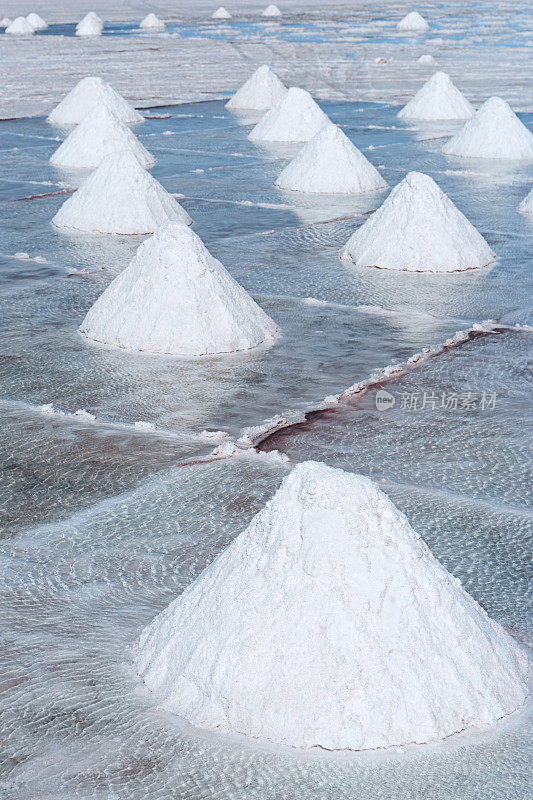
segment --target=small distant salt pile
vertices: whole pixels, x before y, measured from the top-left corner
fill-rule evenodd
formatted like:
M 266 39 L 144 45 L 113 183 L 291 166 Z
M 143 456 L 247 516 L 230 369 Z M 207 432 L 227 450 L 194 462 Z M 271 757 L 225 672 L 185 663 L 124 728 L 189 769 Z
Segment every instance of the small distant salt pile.
M 444 120 L 469 119 L 475 112 L 474 108 L 455 85 L 447 73 L 440 71 L 434 74 L 418 91 L 414 96 L 398 114 L 398 118 L 407 119 L 430 120 Z
M 226 108 L 231 109 L 242 109 L 269 110 L 286 94 L 287 89 L 268 65 L 262 65 L 253 74 L 240 88 L 235 94 L 226 104 Z
M 161 31 L 165 29 L 165 24 L 153 13 L 149 13 L 141 22 L 139 27 L 144 29 L 151 30 L 156 30 Z
M 396 27 L 400 31 L 410 31 L 417 32 L 426 31 L 429 29 L 429 25 L 422 15 L 417 12 L 410 12 L 400 21 L 398 23 Z
M 386 188 L 387 184 L 375 168 L 353 144 L 338 126 L 331 124 L 322 128 L 302 149 L 282 172 L 274 184 L 280 188 L 304 192 L 335 193 L 364 193 Z
M 62 126 L 77 125 L 92 107 L 99 105 L 104 105 L 122 122 L 128 125 L 144 122 L 144 118 L 111 86 L 101 78 L 92 76 L 81 79 L 75 86 L 49 115 L 47 121 L 53 124 Z
M 518 207 L 518 212 L 528 215 L 533 215 L 533 188 L 521 202 Z
M 275 141 L 300 142 L 309 141 L 325 124 L 331 124 L 329 119 L 307 91 L 292 86 L 262 118 L 249 135 L 248 139 L 260 141 Z
M 486 101 L 472 118 L 466 122 L 462 129 L 447 142 L 442 149 L 443 153 L 456 156 L 476 158 L 507 159 L 526 160 L 533 159 L 533 135 L 519 119 L 506 102 L 498 97 L 492 97 Z
M 179 204 L 154 177 L 144 170 L 130 150 L 106 156 L 98 168 L 86 179 L 82 185 L 62 206 L 51 221 L 55 227 L 91 233 L 112 234 L 151 234 L 168 221 L 177 221 L 192 224 L 191 218 Z
M 76 26 L 75 32 L 76 36 L 84 37 L 99 36 L 101 35 L 104 25 L 103 21 L 93 12 L 89 12 Z
M 35 29 L 27 19 L 21 16 L 19 16 L 12 21 L 6 28 L 5 33 L 13 35 L 31 35 L 35 33 Z
M 144 147 L 136 136 L 104 105 L 100 104 L 91 109 L 50 158 L 50 163 L 60 167 L 78 169 L 91 169 L 97 167 L 107 155 L 120 151 L 129 150 L 133 153 L 143 167 L 151 167 L 155 162 L 153 155 Z
M 278 7 L 274 4 L 270 4 L 263 10 L 262 15 L 264 17 L 278 17 L 282 16 L 282 13 Z
M 44 30 L 48 28 L 48 24 L 36 13 L 32 12 L 32 13 L 28 14 L 26 18 L 32 27 L 36 30 Z
M 436 60 L 432 55 L 428 54 L 423 54 L 418 58 L 417 63 L 425 65 L 431 65 L 436 63 Z
M 362 750 L 440 741 L 463 730 L 484 728 L 521 709 L 527 699 L 527 657 L 514 640 L 465 591 L 460 583 L 438 562 L 405 517 L 372 480 L 312 461 L 296 466 L 273 497 L 244 530 L 142 633 L 136 649 L 135 668 L 161 707 L 202 728 L 230 731 L 295 747 Z
M 94 340 L 117 347 L 147 352 L 197 357 L 248 350 L 273 341 L 277 333 L 276 325 L 209 252 L 199 237 L 181 223 L 174 222 L 160 228 L 154 236 L 144 242 L 127 268 L 115 279 L 91 308 L 79 329 L 82 334 Z
M 351 237 L 341 252 L 341 257 L 349 259 L 358 265 L 388 269 L 421 272 L 451 272 L 483 267 L 495 260 L 495 255 L 482 236 L 429 176 L 416 172 L 411 172 L 395 187 L 382 205 Z
M 0 19 L 0 28 L 6 28 L 10 25 L 12 21 L 11 19 L 7 17 L 2 17 L 4 18 Z
M 213 11 L 212 18 L 215 19 L 229 19 L 233 16 L 227 11 L 227 9 L 221 6 L 214 13 Z

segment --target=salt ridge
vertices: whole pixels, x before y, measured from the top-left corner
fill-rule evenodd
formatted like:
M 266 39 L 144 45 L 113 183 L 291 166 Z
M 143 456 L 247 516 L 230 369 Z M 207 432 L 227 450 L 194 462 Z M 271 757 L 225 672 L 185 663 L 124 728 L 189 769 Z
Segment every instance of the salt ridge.
M 144 122 L 144 117 L 140 114 L 109 84 L 99 77 L 89 76 L 80 80 L 76 85 L 51 112 L 47 118 L 48 123 L 61 126 L 77 125 L 93 107 L 99 105 L 104 105 L 123 123 L 130 125 Z
M 253 74 L 237 91 L 228 101 L 225 107 L 229 109 L 242 109 L 269 110 L 286 94 L 287 90 L 275 73 L 266 65 L 262 65 Z
M 270 141 L 303 142 L 308 141 L 325 125 L 330 123 L 329 119 L 307 91 L 292 86 L 263 117 L 250 133 L 248 138 L 253 141 Z
M 449 140 L 441 149 L 444 154 L 470 158 L 505 159 L 516 160 L 533 160 L 533 135 L 519 119 L 508 104 L 502 99 L 498 97 L 491 97 L 485 102 L 471 119 L 466 122 L 462 129 Z
M 414 96 L 397 115 L 401 119 L 437 120 L 456 120 L 467 119 L 473 116 L 475 109 L 454 84 L 447 73 L 440 71 L 434 74 L 417 92 Z

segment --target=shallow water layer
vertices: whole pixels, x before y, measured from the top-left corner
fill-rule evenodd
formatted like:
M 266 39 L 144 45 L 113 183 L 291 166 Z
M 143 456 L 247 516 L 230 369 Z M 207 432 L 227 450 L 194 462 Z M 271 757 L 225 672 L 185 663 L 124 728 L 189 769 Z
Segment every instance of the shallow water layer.
M 484 235 L 500 258 L 490 269 L 459 275 L 409 275 L 351 267 L 338 259 L 337 251 L 387 193 L 358 198 L 302 195 L 275 190 L 272 183 L 297 148 L 253 146 L 246 138 L 252 118 L 230 115 L 219 102 L 161 108 L 136 131 L 158 160 L 152 174 L 180 198 L 210 250 L 280 325 L 283 337 L 269 350 L 199 361 L 127 353 L 88 344 L 76 331 L 87 309 L 113 277 L 126 266 L 143 237 L 64 235 L 49 224 L 58 207 L 85 176 L 56 172 L 47 161 L 64 133 L 38 118 L 0 123 L 0 154 L 6 179 L 2 185 L 0 277 L 3 327 L 0 333 L 2 498 L 5 534 L 0 551 L 0 614 L 5 667 L 1 693 L 5 798 L 252 798 L 495 798 L 520 798 L 529 795 L 527 715 L 486 734 L 438 747 L 384 755 L 340 757 L 258 749 L 223 736 L 204 737 L 157 712 L 130 672 L 130 648 L 143 627 L 212 560 L 271 495 L 289 467 L 252 454 L 216 463 L 194 463 L 215 446 L 199 436 L 203 429 L 222 430 L 233 436 L 273 415 L 316 406 L 322 399 L 485 318 L 500 318 L 504 323 L 529 322 L 531 221 L 515 211 L 533 179 L 530 165 L 453 161 L 440 154 L 440 145 L 455 128 L 400 124 L 395 108 L 365 103 L 324 102 L 323 107 L 394 186 L 409 169 L 428 171 Z M 376 477 L 442 561 L 486 609 L 525 645 L 531 636 L 526 564 L 530 538 L 530 458 L 525 445 L 530 335 L 526 330 L 491 334 L 440 355 L 385 388 L 395 400 L 394 408 L 377 412 L 374 392 L 268 440 L 263 449 L 280 448 L 294 461 L 313 458 Z M 50 403 L 63 414 L 43 414 L 39 406 Z M 156 430 L 136 430 L 136 421 L 151 422 Z M 70 414 L 85 408 L 95 419 Z

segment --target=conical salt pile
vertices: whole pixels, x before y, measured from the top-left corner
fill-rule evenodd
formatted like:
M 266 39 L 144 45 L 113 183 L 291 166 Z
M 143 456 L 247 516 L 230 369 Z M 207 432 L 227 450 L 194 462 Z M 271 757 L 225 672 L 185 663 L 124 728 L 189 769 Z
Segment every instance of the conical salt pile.
M 232 15 L 223 7 L 219 7 L 214 13 L 213 11 L 212 18 L 215 19 L 230 19 Z
M 28 14 L 26 18 L 32 27 L 36 30 L 44 30 L 48 28 L 48 24 L 37 13 L 31 12 L 33 13 Z
M 329 119 L 307 91 L 292 86 L 262 118 L 249 135 L 248 139 L 260 141 L 285 141 L 302 142 L 310 140 L 324 125 L 331 124 Z
M 112 234 L 151 234 L 168 221 L 192 222 L 189 216 L 174 198 L 141 166 L 130 150 L 108 155 L 75 193 L 62 206 L 51 221 L 56 227 L 91 233 Z
M 262 65 L 253 74 L 240 88 L 235 94 L 226 104 L 226 108 L 231 109 L 244 109 L 267 110 L 271 109 L 286 93 L 287 89 L 272 70 L 266 65 Z
M 533 215 L 533 188 L 521 202 L 518 207 L 518 211 L 524 214 L 529 215 Z
M 431 65 L 436 63 L 436 59 L 430 54 L 423 54 L 417 59 L 417 63 L 419 63 L 425 65 Z
M 173 222 L 162 227 L 139 247 L 136 255 L 127 268 L 115 279 L 91 308 L 80 327 L 80 332 L 91 339 L 121 348 L 148 352 L 188 356 L 203 356 L 247 350 L 273 341 L 277 333 L 276 325 L 209 252 L 198 236 L 181 223 Z
M 149 13 L 141 22 L 139 27 L 144 29 L 151 30 L 156 30 L 160 31 L 165 29 L 165 24 L 153 13 Z
M 75 34 L 77 36 L 97 36 L 101 35 L 104 25 L 103 21 L 94 12 L 90 12 L 76 25 Z
M 459 581 L 447 572 L 387 496 L 370 479 L 311 461 L 296 466 L 269 502 L 223 553 L 141 633 L 134 665 L 161 708 L 176 713 L 198 727 L 234 732 L 295 747 L 360 750 L 438 741 L 460 731 L 488 726 L 522 708 L 527 696 L 527 658 L 517 644 L 464 590 Z
M 478 158 L 528 160 L 533 158 L 533 135 L 519 119 L 506 102 L 498 97 L 492 97 L 484 103 L 473 117 L 442 148 L 443 153 L 456 156 Z
M 411 172 L 395 187 L 382 205 L 351 237 L 341 252 L 341 257 L 349 259 L 358 265 L 419 272 L 450 272 L 483 267 L 495 260 L 495 255 L 482 236 L 429 176 L 416 172 Z
M 50 163 L 56 166 L 75 169 L 92 169 L 98 166 L 107 155 L 120 151 L 129 150 L 135 155 L 140 164 L 144 167 L 151 167 L 155 162 L 153 155 L 144 147 L 136 136 L 104 105 L 98 105 L 91 109 L 50 158 Z
M 98 105 L 104 105 L 122 122 L 128 125 L 144 122 L 144 118 L 112 87 L 101 78 L 92 76 L 81 79 L 75 86 L 49 115 L 47 121 L 53 124 L 62 126 L 75 125 L 79 123 L 89 110 Z
M 430 78 L 398 114 L 398 118 L 407 119 L 430 120 L 452 120 L 469 119 L 475 112 L 474 108 L 454 84 L 447 73 L 439 71 Z
M 35 29 L 27 19 L 21 16 L 19 16 L 12 21 L 6 28 L 5 33 L 13 35 L 31 35 L 35 33 Z
M 280 175 L 274 184 L 280 188 L 305 192 L 336 193 L 364 193 L 386 188 L 387 184 L 375 168 L 353 144 L 338 126 L 331 124 L 322 128 L 300 151 Z
M 10 25 L 12 21 L 11 19 L 7 17 L 2 17 L 4 18 L 0 19 L 0 28 L 6 28 Z
M 401 21 L 400 20 L 396 26 L 399 31 L 426 31 L 429 29 L 429 25 L 422 15 L 417 12 L 410 12 Z
M 282 16 L 282 13 L 278 7 L 274 4 L 270 4 L 263 10 L 262 15 L 264 17 L 278 17 Z

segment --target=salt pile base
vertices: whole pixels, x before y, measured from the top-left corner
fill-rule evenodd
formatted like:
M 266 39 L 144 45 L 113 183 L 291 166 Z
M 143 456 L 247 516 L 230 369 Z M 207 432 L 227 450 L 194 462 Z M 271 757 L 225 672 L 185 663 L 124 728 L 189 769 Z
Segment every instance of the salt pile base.
M 429 54 L 423 54 L 417 59 L 417 63 L 425 65 L 431 65 L 436 63 L 436 60 L 433 56 Z
M 414 96 L 398 114 L 398 118 L 407 119 L 432 120 L 446 120 L 467 119 L 473 116 L 475 111 L 473 107 L 454 84 L 447 73 L 440 71 L 434 74 L 418 91 Z
M 519 119 L 506 102 L 498 97 L 490 97 L 480 108 L 477 112 L 441 149 L 444 154 L 459 156 L 463 157 L 520 160 L 526 160 L 533 159 L 533 135 Z
M 223 7 L 219 7 L 214 13 L 213 11 L 212 18 L 215 19 L 229 19 L 233 16 Z
M 101 35 L 104 25 L 103 21 L 93 12 L 89 12 L 76 26 L 75 32 L 76 36 L 97 36 Z
M 33 13 L 28 14 L 26 18 L 32 27 L 36 30 L 44 30 L 48 28 L 48 24 L 37 13 L 31 12 Z
M 12 21 L 6 28 L 5 33 L 13 35 L 31 35 L 35 33 L 35 29 L 27 19 L 21 16 L 19 16 Z
M 301 150 L 280 175 L 274 184 L 280 188 L 304 192 L 333 193 L 363 193 L 383 189 L 388 186 L 377 170 L 353 144 L 338 126 L 331 124 L 322 128 Z
M 141 165 L 145 167 L 153 166 L 155 159 L 132 132 L 104 105 L 98 105 L 91 109 L 50 158 L 50 163 L 60 167 L 78 169 L 91 169 L 97 167 L 108 154 L 129 149 L 134 154 Z
M 271 109 L 286 93 L 287 89 L 272 70 L 266 65 L 262 65 L 253 74 L 240 88 L 235 94 L 226 104 L 226 108 L 231 109 L 244 109 L 267 110 Z
M 380 208 L 354 233 L 340 253 L 341 257 L 352 260 L 356 265 L 419 272 L 451 272 L 484 267 L 495 259 L 495 255 L 482 236 L 429 176 L 416 172 L 411 172 L 395 187 Z
M 527 658 L 516 643 L 463 589 L 460 582 L 447 572 L 387 496 L 368 478 L 308 461 L 294 468 L 270 501 L 223 553 L 141 633 L 134 665 L 161 708 L 176 713 L 198 727 L 234 732 L 295 747 L 361 750 L 439 741 L 459 731 L 489 726 L 522 708 L 526 699 Z
M 518 207 L 518 212 L 528 215 L 533 215 L 533 188 L 521 202 Z
M 398 31 L 426 31 L 429 29 L 429 25 L 422 15 L 417 12 L 410 12 L 396 25 Z
M 110 285 L 89 311 L 79 330 L 87 337 L 116 347 L 147 352 L 197 357 L 248 350 L 273 341 L 277 333 L 276 325 L 209 252 L 198 236 L 181 223 L 171 223 L 160 228 L 155 235 L 142 244 L 130 264 Z
M 78 124 L 87 113 L 95 106 L 104 105 L 122 122 L 129 125 L 144 122 L 144 118 L 111 86 L 101 78 L 92 76 L 81 79 L 75 86 L 49 115 L 47 121 L 55 125 L 66 126 Z
M 153 13 L 149 13 L 141 22 L 139 27 L 143 29 L 152 30 L 156 30 L 160 31 L 165 29 L 165 24 Z
M 301 142 L 310 140 L 324 125 L 331 124 L 329 119 L 307 91 L 292 86 L 262 118 L 249 134 L 249 139 L 257 141 L 286 141 Z
M 151 234 L 168 221 L 177 221 L 192 224 L 191 218 L 179 204 L 139 163 L 131 151 L 109 154 L 75 193 L 62 206 L 52 220 L 54 226 L 68 230 L 104 234 Z
M 274 4 L 270 4 L 263 10 L 262 15 L 264 17 L 278 17 L 282 16 L 282 13 L 278 7 Z

